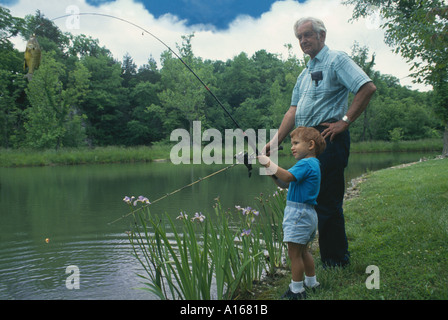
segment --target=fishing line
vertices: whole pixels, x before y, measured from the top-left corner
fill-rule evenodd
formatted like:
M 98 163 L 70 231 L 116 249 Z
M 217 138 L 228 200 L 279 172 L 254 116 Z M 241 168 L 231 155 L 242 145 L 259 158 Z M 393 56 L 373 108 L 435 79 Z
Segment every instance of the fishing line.
M 234 167 L 239 164 L 243 161 L 245 163 L 250 161 L 254 159 L 254 154 L 250 155 L 246 152 L 238 154 L 235 158 L 237 158 L 237 162 L 233 164 L 219 170 L 205 177 L 199 179 L 178 189 L 168 193 L 161 197 L 153 201 L 148 204 L 142 206 L 125 215 L 124 215 L 117 219 L 107 224 L 110 225 L 122 220 L 148 207 L 181 191 L 188 188 L 193 186 L 203 181 L 213 177 Z
M 115 223 L 130 216 L 143 209 L 175 194 L 185 189 L 193 186 L 201 182 L 214 176 L 230 169 L 239 164 L 238 162 L 231 165 L 217 171 L 203 178 L 200 178 L 197 180 L 178 189 L 166 194 L 163 196 L 153 201 L 148 204 L 144 205 L 137 209 L 107 224 L 111 225 Z
M 52 19 L 49 21 L 55 21 L 57 20 L 75 16 L 98 16 L 110 18 L 129 24 L 137 28 L 151 36 L 162 44 L 180 60 L 183 64 L 197 79 L 226 113 L 238 128 L 241 129 L 241 127 L 237 121 L 222 103 L 218 98 L 204 82 L 194 71 L 174 50 L 158 37 L 146 29 L 136 24 L 131 21 L 118 17 L 112 15 L 100 13 L 78 13 L 74 14 L 68 14 L 58 17 Z M 36 29 L 40 27 L 39 25 Z
M 258 156 L 259 153 L 256 144 L 251 141 L 246 133 L 237 121 L 219 99 L 205 83 L 197 74 L 174 50 L 158 37 L 146 29 L 138 25 L 131 21 L 115 16 L 107 14 L 99 13 L 78 13 L 74 14 L 72 13 L 51 19 L 50 21 L 54 21 L 70 17 L 83 16 L 98 16 L 105 17 L 117 20 L 126 23 L 135 27 L 146 33 L 158 41 L 174 54 L 177 59 L 182 62 L 182 63 L 196 78 L 208 92 L 234 123 L 238 129 L 242 130 L 244 138 Z M 249 171 L 249 178 L 251 175 L 252 167 L 250 163 L 244 163 Z M 40 27 L 39 25 L 36 29 Z
M 256 144 L 251 142 L 248 136 L 237 121 L 213 92 L 187 63 L 183 60 L 181 56 L 177 53 L 161 39 L 146 29 L 138 25 L 131 21 L 112 15 L 100 13 L 78 13 L 74 14 L 68 14 L 51 19 L 49 21 L 54 21 L 70 17 L 85 16 L 99 16 L 114 19 L 126 23 L 139 29 L 144 33 L 149 35 L 158 41 L 170 51 L 196 78 L 208 92 L 234 123 L 238 129 L 242 130 L 245 139 L 254 151 L 255 156 L 259 154 Z M 116 220 L 109 223 L 112 224 L 125 218 L 150 205 L 160 201 L 183 190 L 230 169 L 239 164 L 238 160 L 236 163 L 215 172 L 203 178 L 197 180 L 174 191 L 167 194 L 145 206 L 143 206 L 128 214 L 123 216 Z M 246 152 L 244 155 L 244 163 L 249 171 L 249 177 L 251 176 L 252 166 L 249 158 L 253 158 L 253 153 L 250 157 Z M 40 25 L 34 30 L 36 30 L 42 25 Z M 281 145 L 278 150 L 282 149 Z

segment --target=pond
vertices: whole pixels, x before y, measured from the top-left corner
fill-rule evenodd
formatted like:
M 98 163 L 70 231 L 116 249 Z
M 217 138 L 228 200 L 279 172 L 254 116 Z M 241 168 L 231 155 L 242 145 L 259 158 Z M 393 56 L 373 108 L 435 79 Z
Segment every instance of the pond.
M 126 232 L 130 229 L 131 218 L 123 219 L 115 223 L 109 224 L 130 211 L 122 199 L 126 196 L 145 196 L 153 201 L 170 192 L 221 169 L 225 165 L 174 165 L 170 163 L 140 163 L 128 164 L 69 166 L 26 168 L 0 168 L 0 299 L 41 300 L 64 299 L 76 300 L 81 299 L 155 299 L 149 293 L 134 288 L 142 287 L 141 280 L 136 274 L 141 272 L 141 266 L 133 256 Z M 151 208 L 152 213 L 167 213 L 176 218 L 182 210 L 192 214 L 196 212 L 211 212 L 215 199 L 219 197 L 223 207 L 232 208 L 236 205 L 247 206 L 255 205 L 255 199 L 260 193 L 269 194 L 274 192 L 276 187 L 268 177 L 257 175 L 258 169 L 257 164 L 250 179 L 246 167 L 239 165 L 154 204 Z M 366 172 L 404 163 L 418 161 L 421 157 L 433 155 L 418 153 L 386 153 L 382 154 L 352 154 L 346 176 L 347 183 L 352 179 Z M 75 266 L 79 272 L 79 289 L 69 289 L 65 282 L 74 275 L 66 268 L 70 266 Z M 286 167 L 293 164 L 291 159 L 281 159 L 281 164 Z

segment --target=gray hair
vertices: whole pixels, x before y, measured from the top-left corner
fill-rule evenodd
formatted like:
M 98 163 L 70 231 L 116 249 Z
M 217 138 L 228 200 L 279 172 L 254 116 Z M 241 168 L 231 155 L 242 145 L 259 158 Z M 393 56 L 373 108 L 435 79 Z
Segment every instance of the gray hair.
M 294 29 L 295 35 L 298 39 L 298 28 L 304 24 L 304 23 L 311 22 L 312 24 L 313 30 L 317 33 L 318 37 L 319 40 L 322 31 L 323 32 L 327 32 L 326 28 L 322 20 L 321 20 L 317 18 L 309 17 L 305 17 L 307 18 L 302 18 L 297 21 L 294 26 Z

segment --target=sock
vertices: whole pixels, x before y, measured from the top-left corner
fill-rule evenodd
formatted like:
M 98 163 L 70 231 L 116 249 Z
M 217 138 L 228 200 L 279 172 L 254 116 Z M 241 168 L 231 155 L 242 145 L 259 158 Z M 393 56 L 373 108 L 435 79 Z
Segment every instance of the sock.
M 291 280 L 290 289 L 293 293 L 299 293 L 304 291 L 305 290 L 303 286 L 303 281 L 297 281 L 299 282 L 293 281 L 292 282 Z
M 305 280 L 304 281 L 306 286 L 311 288 L 315 286 L 317 282 L 316 280 L 316 276 L 312 276 L 312 277 L 305 276 Z

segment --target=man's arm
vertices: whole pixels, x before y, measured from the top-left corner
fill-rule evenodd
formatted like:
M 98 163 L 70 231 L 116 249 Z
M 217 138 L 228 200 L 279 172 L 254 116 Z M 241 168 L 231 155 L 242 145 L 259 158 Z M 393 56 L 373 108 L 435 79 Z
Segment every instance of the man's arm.
M 275 145 L 279 146 L 285 138 L 292 130 L 294 128 L 295 122 L 295 116 L 297 107 L 295 106 L 290 106 L 289 110 L 285 113 L 284 117 L 277 133 L 272 139 L 263 149 L 262 154 L 270 155 L 269 154 L 271 145 Z
M 376 91 L 376 87 L 372 82 L 368 82 L 361 87 L 355 96 L 353 101 L 346 115 L 350 122 L 354 122 L 366 109 L 373 95 Z M 346 121 L 341 120 L 334 123 L 323 123 L 320 125 L 328 127 L 322 132 L 322 136 L 326 139 L 329 135 L 331 142 L 335 136 L 348 129 L 349 125 Z

